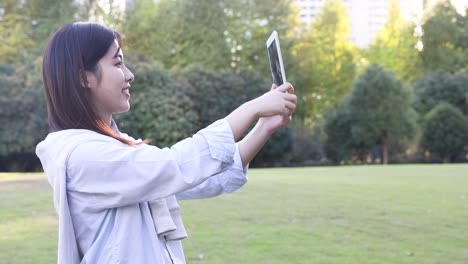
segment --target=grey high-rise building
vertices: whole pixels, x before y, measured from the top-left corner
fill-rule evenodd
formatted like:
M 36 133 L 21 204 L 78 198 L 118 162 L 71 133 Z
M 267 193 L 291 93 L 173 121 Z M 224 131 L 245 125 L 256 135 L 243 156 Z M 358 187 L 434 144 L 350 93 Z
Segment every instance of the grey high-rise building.
M 387 20 L 388 12 L 390 5 L 390 0 L 342 0 L 342 3 L 347 7 L 350 24 L 350 31 L 351 33 L 350 40 L 359 46 L 366 47 L 370 44 L 376 32 L 384 26 Z M 318 14 L 325 1 L 323 0 L 295 0 L 295 3 L 300 10 L 299 14 L 301 22 L 305 26 L 309 25 Z M 412 21 L 421 17 L 423 10 L 423 0 L 397 0 L 401 10 L 403 17 L 409 21 Z

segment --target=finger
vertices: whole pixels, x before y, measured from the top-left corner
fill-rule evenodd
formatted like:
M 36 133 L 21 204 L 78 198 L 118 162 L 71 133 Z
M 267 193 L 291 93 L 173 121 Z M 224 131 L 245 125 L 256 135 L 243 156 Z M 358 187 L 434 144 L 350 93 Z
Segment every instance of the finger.
M 289 87 L 288 93 L 293 94 L 295 94 L 295 90 L 292 84 L 288 83 L 286 83 L 290 86 Z
M 284 126 L 288 124 L 291 120 L 292 119 L 292 115 L 288 114 L 287 115 L 283 115 L 282 118 L 282 126 Z
M 292 119 L 293 113 L 294 115 L 294 110 L 288 110 L 288 114 L 285 116 L 283 116 L 283 121 L 285 124 L 285 125 L 289 123 L 289 121 L 293 120 Z
M 283 94 L 284 101 L 285 100 L 295 103 L 293 104 L 297 104 L 297 96 L 293 94 L 287 93 Z
M 290 83 L 286 83 L 284 84 L 280 86 L 279 86 L 277 90 L 281 92 L 287 92 L 291 94 L 294 94 L 294 88 Z
M 297 105 L 291 102 L 287 101 L 285 102 L 285 106 L 288 110 L 293 111 L 295 111 L 296 106 Z
M 275 84 L 272 84 L 271 90 L 274 90 L 278 88 L 279 87 Z

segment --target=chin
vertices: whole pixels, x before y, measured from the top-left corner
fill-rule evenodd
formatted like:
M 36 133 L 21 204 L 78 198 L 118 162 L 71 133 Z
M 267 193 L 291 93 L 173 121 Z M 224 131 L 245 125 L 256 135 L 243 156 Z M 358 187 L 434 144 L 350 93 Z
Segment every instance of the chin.
M 114 113 L 124 113 L 129 111 L 130 109 L 130 105 L 125 106 L 127 107 L 123 107 L 118 111 Z

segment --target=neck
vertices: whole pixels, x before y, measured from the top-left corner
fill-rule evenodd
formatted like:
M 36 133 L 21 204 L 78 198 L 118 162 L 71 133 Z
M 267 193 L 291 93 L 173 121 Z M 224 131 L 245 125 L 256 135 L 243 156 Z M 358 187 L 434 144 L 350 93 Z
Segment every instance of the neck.
M 107 125 L 111 126 L 112 119 L 112 115 L 104 115 L 106 116 L 101 116 L 102 121 L 106 123 Z

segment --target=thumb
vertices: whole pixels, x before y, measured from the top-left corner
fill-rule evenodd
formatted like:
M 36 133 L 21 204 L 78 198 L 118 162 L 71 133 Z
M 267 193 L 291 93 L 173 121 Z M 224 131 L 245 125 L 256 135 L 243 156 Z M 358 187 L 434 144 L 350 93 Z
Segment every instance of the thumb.
M 279 87 L 275 84 L 272 84 L 271 90 L 274 90 L 278 88 Z

